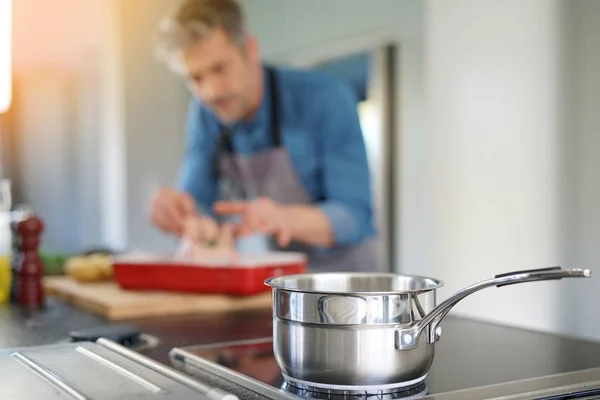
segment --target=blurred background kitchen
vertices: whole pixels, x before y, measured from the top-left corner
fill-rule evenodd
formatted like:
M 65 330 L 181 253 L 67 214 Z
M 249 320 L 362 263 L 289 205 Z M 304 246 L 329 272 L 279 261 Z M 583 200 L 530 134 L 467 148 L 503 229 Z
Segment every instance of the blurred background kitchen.
M 594 0 L 287 0 L 244 0 L 250 28 L 257 36 L 265 62 L 326 69 L 346 78 L 359 95 L 359 106 L 373 178 L 380 250 L 390 271 L 432 276 L 445 280 L 440 299 L 469 284 L 503 272 L 560 265 L 600 272 L 600 184 L 597 178 L 600 162 L 600 1 Z M 158 185 L 172 185 L 180 165 L 184 142 L 183 130 L 189 95 L 182 81 L 153 56 L 153 41 L 158 20 L 169 8 L 172 0 L 13 0 L 12 106 L 1 118 L 2 176 L 13 181 L 13 203 L 28 204 L 46 223 L 43 245 L 51 251 L 69 253 L 96 246 L 166 252 L 175 250 L 175 241 L 152 227 L 147 218 L 148 198 Z M 537 284 L 484 292 L 464 301 L 453 313 L 479 319 L 600 341 L 600 318 L 594 306 L 600 301 L 600 279 Z M 2 54 L 0 72 L 9 60 Z

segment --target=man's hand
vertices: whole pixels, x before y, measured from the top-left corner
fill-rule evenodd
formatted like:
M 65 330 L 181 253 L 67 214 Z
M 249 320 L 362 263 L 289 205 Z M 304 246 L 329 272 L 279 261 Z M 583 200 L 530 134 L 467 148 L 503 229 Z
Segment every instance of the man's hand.
M 183 237 L 193 242 L 210 244 L 218 242 L 221 238 L 229 239 L 229 236 L 226 235 L 222 237 L 223 233 L 216 221 L 209 217 L 205 216 L 193 216 L 186 219 L 184 226 Z
M 212 219 L 204 216 L 194 216 L 186 219 L 182 242 L 176 254 L 177 259 L 196 262 L 208 262 L 212 261 L 225 262 L 233 262 L 237 260 L 237 254 L 234 246 L 233 231 L 232 227 L 227 224 L 220 226 Z
M 241 236 L 246 236 L 256 232 L 274 236 L 281 247 L 287 247 L 291 241 L 291 234 L 287 218 L 286 210 L 284 206 L 266 197 L 263 197 L 250 202 L 241 202 L 219 201 L 214 204 L 214 211 L 219 215 L 229 216 L 232 215 L 240 215 L 241 218 L 239 223 L 234 229 L 235 234 Z
M 194 201 L 192 197 L 185 193 L 169 189 L 162 188 L 156 191 L 151 200 L 149 213 L 152 224 L 163 231 L 174 234 L 181 237 L 184 233 L 185 221 L 191 216 L 195 215 L 196 209 Z

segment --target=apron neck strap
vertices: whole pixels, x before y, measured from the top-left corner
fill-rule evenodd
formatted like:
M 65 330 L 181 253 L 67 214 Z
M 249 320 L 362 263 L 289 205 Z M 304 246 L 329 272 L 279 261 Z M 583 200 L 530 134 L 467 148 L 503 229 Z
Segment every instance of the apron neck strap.
M 281 104 L 278 91 L 279 87 L 277 78 L 276 73 L 273 67 L 268 67 L 266 68 L 269 80 L 270 92 L 270 98 L 271 134 L 272 143 L 273 147 L 281 147 L 280 119 L 280 108 Z

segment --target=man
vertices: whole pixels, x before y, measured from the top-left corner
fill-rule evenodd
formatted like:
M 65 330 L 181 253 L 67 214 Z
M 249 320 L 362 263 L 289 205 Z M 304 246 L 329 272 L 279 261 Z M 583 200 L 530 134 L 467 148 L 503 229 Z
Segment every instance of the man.
M 242 9 L 236 0 L 184 0 L 171 16 L 164 20 L 159 31 L 159 51 L 170 66 L 186 80 L 194 97 L 190 103 L 187 124 L 187 149 L 177 189 L 159 189 L 152 199 L 150 213 L 151 222 L 160 229 L 178 236 L 183 235 L 187 221 L 194 220 L 196 243 L 207 245 L 223 237 L 223 230 L 232 227 L 218 223 L 219 218 L 236 216 L 238 220 L 232 231 L 237 238 L 252 237 L 275 239 L 265 249 L 286 249 L 304 251 L 309 257 L 309 267 L 320 270 L 376 270 L 379 266 L 373 240 L 374 235 L 369 172 L 355 98 L 349 88 L 332 77 L 312 71 L 265 67 L 261 64 L 256 40 L 246 30 Z

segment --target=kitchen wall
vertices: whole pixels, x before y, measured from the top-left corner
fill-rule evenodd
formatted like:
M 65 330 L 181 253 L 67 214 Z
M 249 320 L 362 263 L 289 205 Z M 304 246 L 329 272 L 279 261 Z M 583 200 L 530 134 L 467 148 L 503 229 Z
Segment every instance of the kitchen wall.
M 98 181 L 100 172 L 98 160 L 99 116 L 99 101 L 100 53 L 103 37 L 103 1 L 55 0 L 49 3 L 32 0 L 19 0 L 14 2 L 14 58 L 15 88 L 13 109 L 10 115 L 12 131 L 3 132 L 3 146 L 11 146 L 3 151 L 13 167 L 8 170 L 8 176 L 16 180 L 15 189 L 18 201 L 27 203 L 40 214 L 46 223 L 43 245 L 56 250 L 75 251 L 84 246 L 97 245 L 100 232 L 97 217 L 101 210 Z
M 593 280 L 584 285 L 570 284 L 554 295 L 562 299 L 561 318 L 553 329 L 594 339 L 600 339 L 600 315 L 595 307 L 600 301 L 600 254 L 598 250 L 600 238 L 600 186 L 596 172 L 600 169 L 600 112 L 600 75 L 600 23 L 600 2 L 592 0 L 579 0 L 569 3 L 572 8 L 568 10 L 567 41 L 565 45 L 566 58 L 571 61 L 565 71 L 565 84 L 568 89 L 564 101 L 568 113 L 562 144 L 564 149 L 563 162 L 566 166 L 564 178 L 567 210 L 564 214 L 568 222 L 561 237 L 566 244 L 565 263 L 574 267 L 589 268 L 595 273 Z
M 600 150 L 598 110 L 600 81 L 595 73 L 600 66 L 600 29 L 596 22 L 600 17 L 600 3 L 593 1 L 571 1 L 533 0 L 529 1 L 457 0 L 452 2 L 430 0 L 426 9 L 427 167 L 428 246 L 431 257 L 426 273 L 446 280 L 446 286 L 441 292 L 444 297 L 473 282 L 489 278 L 500 272 L 560 265 L 594 269 L 597 254 L 599 185 L 593 176 L 598 167 L 596 153 Z M 455 310 L 456 314 L 534 329 L 600 339 L 600 318 L 594 311 L 599 286 L 597 277 L 590 280 L 573 280 L 528 284 L 488 290 L 463 301 Z

